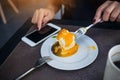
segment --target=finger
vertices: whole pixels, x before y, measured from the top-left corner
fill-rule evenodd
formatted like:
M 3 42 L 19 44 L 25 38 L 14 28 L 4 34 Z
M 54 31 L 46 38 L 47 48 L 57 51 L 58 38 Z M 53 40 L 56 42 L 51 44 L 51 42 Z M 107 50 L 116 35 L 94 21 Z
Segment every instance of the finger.
M 120 13 L 120 8 L 119 4 L 117 5 L 116 6 L 116 7 L 112 12 L 110 16 L 110 21 L 114 21 L 118 18 L 119 20 L 119 17 L 118 17 Z
M 33 15 L 32 19 L 32 23 L 35 23 L 33 24 L 37 23 L 37 21 L 38 11 L 37 9 Z
M 120 12 L 119 15 L 116 20 L 118 22 L 120 22 Z
M 43 25 L 44 25 L 50 20 L 49 13 L 46 13 L 43 20 Z
M 38 20 L 37 19 L 38 23 L 38 30 L 40 30 L 42 26 L 42 22 L 44 17 L 44 11 L 39 11 Z
M 43 20 L 43 25 L 44 25 L 49 21 L 48 16 L 45 16 Z
M 107 1 L 98 8 L 94 17 L 95 22 L 101 18 L 103 12 L 110 3 L 111 5 L 111 1 Z
M 105 21 L 108 21 L 110 18 L 110 16 L 112 12 L 115 8 L 117 3 L 116 2 L 115 0 L 114 2 L 107 6 L 103 13 L 102 19 Z

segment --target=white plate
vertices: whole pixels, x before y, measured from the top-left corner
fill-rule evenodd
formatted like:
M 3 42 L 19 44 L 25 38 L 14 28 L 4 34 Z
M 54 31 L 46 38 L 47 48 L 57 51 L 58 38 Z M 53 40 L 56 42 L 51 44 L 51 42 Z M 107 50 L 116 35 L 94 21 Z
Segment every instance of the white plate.
M 65 58 L 59 57 L 53 54 L 51 50 L 51 46 L 56 42 L 56 39 L 52 37 L 48 38 L 43 44 L 41 48 L 41 55 L 42 57 L 47 56 L 51 56 L 49 57 L 53 58 L 53 60 L 47 63 L 49 65 L 57 69 L 64 70 L 75 70 L 83 68 L 89 65 L 93 62 L 94 62 L 94 61 L 97 57 L 98 53 L 98 49 L 97 45 L 94 40 L 93 40 L 89 37 L 85 35 L 82 36 L 76 40 L 77 44 L 79 44 L 79 48 L 77 52 L 73 55 Z

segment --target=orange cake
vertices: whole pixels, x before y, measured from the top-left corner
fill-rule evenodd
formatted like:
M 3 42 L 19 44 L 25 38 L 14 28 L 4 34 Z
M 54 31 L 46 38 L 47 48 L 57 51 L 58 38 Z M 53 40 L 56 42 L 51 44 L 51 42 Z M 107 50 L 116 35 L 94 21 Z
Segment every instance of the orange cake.
M 65 57 L 70 56 L 76 53 L 78 49 L 79 45 L 78 47 L 78 44 L 76 44 L 75 39 L 75 35 L 67 30 L 65 29 L 63 29 L 59 31 L 57 37 L 56 36 L 57 42 L 54 43 L 52 47 L 52 52 L 56 55 L 61 57 Z

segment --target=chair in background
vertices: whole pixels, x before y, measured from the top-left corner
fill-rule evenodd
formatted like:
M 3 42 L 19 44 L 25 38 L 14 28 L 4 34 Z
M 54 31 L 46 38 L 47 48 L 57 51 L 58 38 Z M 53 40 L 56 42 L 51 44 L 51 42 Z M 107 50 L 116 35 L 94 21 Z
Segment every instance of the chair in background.
M 2 3 L 0 1 L 0 15 L 4 24 L 8 23 L 7 22 L 7 19 L 6 18 L 2 7 Z M 7 1 L 15 12 L 18 13 L 19 13 L 19 11 L 17 7 L 15 5 L 12 0 L 7 0 Z

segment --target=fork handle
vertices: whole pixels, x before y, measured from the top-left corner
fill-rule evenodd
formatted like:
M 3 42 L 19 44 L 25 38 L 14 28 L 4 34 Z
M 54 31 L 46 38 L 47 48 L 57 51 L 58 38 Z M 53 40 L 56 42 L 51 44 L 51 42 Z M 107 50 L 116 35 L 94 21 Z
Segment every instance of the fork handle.
M 98 23 L 99 23 L 103 22 L 100 18 L 97 22 L 90 25 L 86 27 L 87 30 Z
M 21 79 L 34 70 L 36 69 L 34 67 L 30 69 L 26 72 L 14 80 L 20 80 Z
M 46 63 L 44 60 L 42 63 L 28 70 L 28 71 L 21 75 L 17 78 L 14 80 L 19 80 L 26 76 L 27 75 L 34 70 L 40 67 Z

